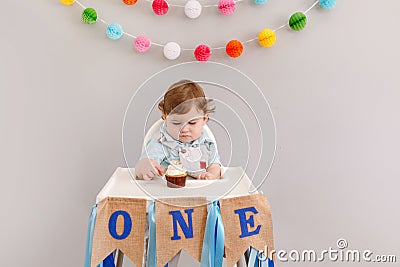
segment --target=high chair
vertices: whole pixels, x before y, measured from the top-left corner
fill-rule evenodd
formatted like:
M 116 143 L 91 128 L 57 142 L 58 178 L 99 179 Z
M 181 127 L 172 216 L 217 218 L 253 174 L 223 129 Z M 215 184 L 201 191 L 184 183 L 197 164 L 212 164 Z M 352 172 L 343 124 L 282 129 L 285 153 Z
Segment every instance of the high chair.
M 145 136 L 144 139 L 142 147 L 142 155 L 143 153 L 146 145 L 148 141 L 152 138 L 157 139 L 161 137 L 160 130 L 160 129 L 164 122 L 164 120 L 160 119 L 159 119 L 150 127 Z M 214 142 L 215 145 L 217 146 L 216 140 L 214 135 L 210 128 L 209 129 L 208 125 L 204 125 L 203 128 L 203 134 Z M 179 253 L 172 259 L 168 267 L 172 267 L 177 266 L 178 260 L 179 262 L 180 253 Z M 242 257 L 236 266 L 239 267 L 245 267 L 246 265 L 244 258 L 245 257 Z M 221 168 L 223 168 L 222 165 Z

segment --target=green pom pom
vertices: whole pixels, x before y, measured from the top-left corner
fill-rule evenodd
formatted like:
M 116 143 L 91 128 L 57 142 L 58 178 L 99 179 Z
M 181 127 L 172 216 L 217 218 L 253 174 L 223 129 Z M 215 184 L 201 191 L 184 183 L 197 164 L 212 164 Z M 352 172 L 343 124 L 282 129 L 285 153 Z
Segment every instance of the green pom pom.
M 305 14 L 301 12 L 296 12 L 291 16 L 289 20 L 289 24 L 290 28 L 296 31 L 299 31 L 305 28 L 307 22 L 307 18 Z
M 87 23 L 88 24 L 94 24 L 97 20 L 97 12 L 92 8 L 85 8 L 82 14 L 82 18 L 83 22 Z

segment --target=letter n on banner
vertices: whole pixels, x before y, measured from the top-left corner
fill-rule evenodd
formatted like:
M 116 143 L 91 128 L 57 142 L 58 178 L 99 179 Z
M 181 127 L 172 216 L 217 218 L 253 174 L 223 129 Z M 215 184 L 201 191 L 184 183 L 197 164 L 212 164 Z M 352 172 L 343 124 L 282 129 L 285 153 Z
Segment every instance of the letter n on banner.
M 269 204 L 265 196 L 261 194 L 255 194 L 246 196 L 224 199 L 220 200 L 221 215 L 225 230 L 225 253 L 228 267 L 233 266 L 250 246 L 258 250 L 263 250 L 267 256 L 274 248 L 272 223 L 272 219 Z
M 144 247 L 144 235 L 146 224 L 146 199 L 122 198 L 108 197 L 98 203 L 97 212 L 96 223 L 94 231 L 91 262 L 91 267 L 96 267 L 106 257 L 118 247 L 136 266 L 142 266 Z
M 185 249 L 191 256 L 200 261 L 207 215 L 207 202 L 206 198 L 201 197 L 185 198 L 161 199 L 156 201 L 156 239 L 157 267 L 162 267 L 172 259 L 181 249 Z

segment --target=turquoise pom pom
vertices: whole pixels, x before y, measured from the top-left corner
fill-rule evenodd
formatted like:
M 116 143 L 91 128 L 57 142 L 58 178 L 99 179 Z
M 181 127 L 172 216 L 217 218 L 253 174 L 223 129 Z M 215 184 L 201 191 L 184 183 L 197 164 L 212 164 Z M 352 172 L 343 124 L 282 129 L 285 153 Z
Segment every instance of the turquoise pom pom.
M 266 3 L 268 0 L 253 0 L 254 3 L 258 5 L 262 5 Z
M 109 25 L 108 26 L 106 32 L 108 38 L 110 38 L 112 40 L 116 40 L 122 37 L 123 31 L 122 26 L 116 23 L 114 23 Z
M 319 5 L 323 8 L 329 10 L 333 8 L 336 4 L 336 0 L 319 0 Z

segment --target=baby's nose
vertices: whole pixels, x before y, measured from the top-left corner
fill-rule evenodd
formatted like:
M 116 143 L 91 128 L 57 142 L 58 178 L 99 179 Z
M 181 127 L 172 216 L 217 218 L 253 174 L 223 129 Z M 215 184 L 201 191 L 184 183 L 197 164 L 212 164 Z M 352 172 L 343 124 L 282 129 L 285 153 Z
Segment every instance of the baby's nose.
M 181 132 L 185 132 L 189 131 L 189 126 L 190 125 L 186 124 L 181 128 Z

